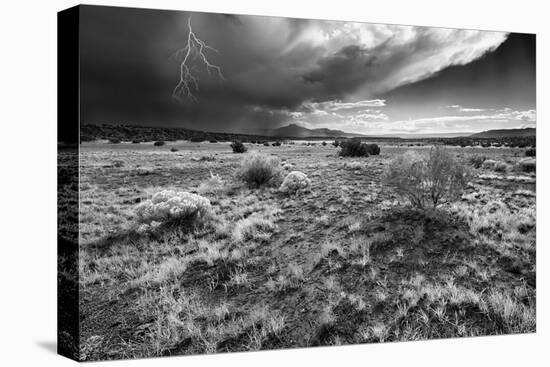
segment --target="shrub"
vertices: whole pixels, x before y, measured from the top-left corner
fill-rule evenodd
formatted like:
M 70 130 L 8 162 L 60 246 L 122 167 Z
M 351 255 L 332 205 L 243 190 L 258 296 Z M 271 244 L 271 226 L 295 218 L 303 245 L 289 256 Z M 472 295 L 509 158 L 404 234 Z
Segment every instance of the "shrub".
M 156 141 L 155 143 L 154 141 L 154 146 L 164 146 L 165 144 L 165 142 L 163 141 Z
M 269 142 L 264 142 L 263 145 L 266 146 L 270 146 Z
M 477 155 L 470 157 L 469 160 L 470 165 L 477 169 L 481 168 L 483 164 L 486 160 L 487 158 L 484 156 Z
M 190 138 L 190 142 L 201 142 L 205 141 L 205 138 L 201 136 L 194 136 Z
M 121 140 L 117 138 L 110 138 L 109 141 L 110 144 L 117 144 L 121 143 Z
M 281 146 L 281 142 L 279 141 L 275 141 L 277 142 L 272 143 L 272 146 Z
M 322 144 L 322 146 L 326 146 L 327 145 L 326 141 L 324 141 L 320 144 Z
M 243 153 L 247 151 L 247 149 L 245 145 L 241 142 L 239 141 L 235 141 L 230 144 L 230 145 L 233 151 L 233 153 Z
M 143 141 L 140 139 L 133 139 L 132 142 L 134 144 L 139 144 Z
M 333 143 L 332 141 L 332 145 L 335 147 L 338 147 L 339 146 L 341 142 L 337 140 L 336 139 Z
M 150 224 L 153 222 L 164 223 L 175 221 L 189 221 L 193 222 L 205 220 L 209 215 L 211 210 L 210 201 L 202 196 L 186 192 L 180 191 L 164 190 L 154 194 L 151 199 L 141 203 L 136 207 L 135 214 L 139 223 Z
M 179 150 L 177 148 L 173 147 L 169 150 L 172 152 L 176 152 Z
M 237 172 L 237 177 L 248 185 L 248 186 L 253 188 L 265 185 L 272 185 L 277 184 L 280 179 L 281 174 L 280 159 L 274 156 L 267 156 L 259 154 L 256 154 L 245 157 L 241 163 L 241 165 Z
M 508 164 L 504 162 L 498 161 L 494 166 L 494 171 L 499 172 L 507 172 L 509 168 Z
M 308 179 L 307 175 L 299 171 L 292 171 L 285 177 L 282 184 L 279 189 L 281 192 L 288 193 L 295 193 L 299 191 L 303 190 L 309 187 L 311 183 L 310 179 Z
M 536 159 L 532 158 L 526 158 L 528 159 L 524 159 L 519 162 L 520 169 L 524 172 L 536 172 Z
M 379 155 L 380 153 L 380 147 L 376 144 L 367 144 L 366 147 L 367 147 L 367 151 L 369 155 Z
M 341 150 L 339 153 L 340 156 L 347 157 L 368 157 L 369 153 L 368 152 L 367 144 L 361 143 L 360 139 L 350 139 L 340 143 Z
M 529 148 L 531 149 L 527 149 L 525 153 L 525 156 L 530 157 L 535 157 L 536 155 L 536 149 L 534 148 Z
M 209 140 L 210 143 L 216 143 L 219 141 L 215 140 Z
M 389 165 L 383 178 L 387 184 L 393 186 L 398 193 L 409 200 L 416 207 L 422 209 L 429 205 L 435 208 L 439 205 L 459 199 L 467 184 L 470 177 L 468 170 L 462 165 L 458 163 L 448 151 L 443 148 L 437 147 L 431 149 L 429 155 L 421 155 L 413 151 L 409 151 L 393 160 Z

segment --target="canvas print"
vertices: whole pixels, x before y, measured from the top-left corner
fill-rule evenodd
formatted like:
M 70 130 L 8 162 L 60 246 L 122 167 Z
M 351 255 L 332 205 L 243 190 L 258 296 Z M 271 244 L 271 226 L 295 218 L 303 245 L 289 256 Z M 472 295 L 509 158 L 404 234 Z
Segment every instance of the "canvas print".
M 535 35 L 496 31 L 96 6 L 79 6 L 59 13 L 59 244 L 59 353 L 83 361 L 186 355 L 528 333 L 536 332 L 536 120 Z

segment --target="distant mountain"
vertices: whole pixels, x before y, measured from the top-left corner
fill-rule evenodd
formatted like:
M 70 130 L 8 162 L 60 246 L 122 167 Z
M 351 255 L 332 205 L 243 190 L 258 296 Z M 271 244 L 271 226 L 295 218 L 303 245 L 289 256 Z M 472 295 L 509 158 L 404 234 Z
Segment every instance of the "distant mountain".
M 465 137 L 470 136 L 473 132 L 452 132 L 448 133 L 420 133 L 412 134 L 414 133 L 388 134 L 378 135 L 378 137 L 395 138 L 409 139 L 432 138 L 448 138 Z
M 269 131 L 268 135 L 276 137 L 287 137 L 300 138 L 323 137 L 329 138 L 342 137 L 357 137 L 363 135 L 357 134 L 349 133 L 339 130 L 334 130 L 325 128 L 311 129 L 306 128 L 295 124 L 292 124 Z
M 521 129 L 508 129 L 490 130 L 474 134 L 469 136 L 473 138 L 496 138 L 519 137 L 536 137 L 536 128 L 523 128 Z

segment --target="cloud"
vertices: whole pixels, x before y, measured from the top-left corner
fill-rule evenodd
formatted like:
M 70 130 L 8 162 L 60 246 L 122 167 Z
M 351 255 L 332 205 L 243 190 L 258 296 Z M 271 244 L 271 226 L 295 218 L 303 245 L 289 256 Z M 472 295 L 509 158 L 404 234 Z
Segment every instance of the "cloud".
M 328 39 L 327 54 L 317 61 L 317 67 L 303 75 L 305 81 L 323 87 L 327 95 L 349 95 L 355 93 L 366 95 L 374 95 L 383 93 L 403 85 L 412 83 L 429 77 L 447 67 L 454 65 L 465 65 L 494 50 L 507 38 L 508 33 L 468 30 L 357 23 L 348 23 L 343 27 L 337 29 L 333 22 L 326 30 Z M 336 50 L 329 50 L 331 46 L 342 45 Z
M 460 112 L 482 112 L 486 110 L 487 109 L 481 108 L 469 108 L 463 107 L 459 105 L 451 105 L 446 107 L 449 108 L 449 109 Z
M 83 6 L 81 16 L 81 109 L 83 123 L 124 123 L 197 128 L 216 131 L 235 131 L 254 128 L 268 129 L 299 121 L 312 126 L 339 128 L 350 126 L 367 130 L 376 124 L 392 123 L 391 102 L 380 94 L 397 87 L 433 76 L 448 66 L 468 64 L 498 47 L 507 37 L 508 33 L 391 25 L 249 16 L 177 12 Z M 178 78 L 179 64 L 169 56 L 184 45 L 187 32 L 187 19 L 191 14 L 194 33 L 220 52 L 211 52 L 211 62 L 221 67 L 225 80 L 210 77 L 201 65 L 194 65 L 200 79 L 200 87 L 196 94 L 199 103 L 177 103 L 170 98 Z M 448 115 L 464 113 L 480 116 L 488 111 L 463 108 Z M 512 117 L 528 123 L 534 116 L 525 112 Z
M 392 121 L 382 123 L 378 121 L 369 125 L 370 131 L 385 132 L 418 133 L 432 133 L 441 131 L 454 132 L 473 132 L 499 128 L 512 128 L 535 127 L 536 123 L 536 110 L 514 110 L 510 108 L 495 109 L 493 108 L 480 109 L 490 113 L 470 115 L 472 114 L 438 116 L 434 117 Z

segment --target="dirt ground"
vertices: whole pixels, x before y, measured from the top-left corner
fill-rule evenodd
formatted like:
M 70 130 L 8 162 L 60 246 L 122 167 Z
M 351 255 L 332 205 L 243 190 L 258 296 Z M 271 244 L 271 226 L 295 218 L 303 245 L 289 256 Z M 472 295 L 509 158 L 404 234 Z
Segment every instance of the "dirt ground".
M 381 181 L 387 162 L 408 150 L 429 151 L 429 146 L 381 145 L 381 155 L 364 158 L 339 158 L 332 144 L 309 146 L 299 142 L 278 147 L 247 144 L 248 153 L 233 154 L 228 143 L 199 143 L 177 142 L 164 145 L 85 143 L 80 148 L 80 359 L 85 360 L 111 359 L 378 342 L 535 332 L 535 299 L 536 213 L 535 174 L 522 172 L 517 163 L 525 157 L 525 149 L 499 148 L 448 148 L 467 166 L 474 155 L 507 163 L 507 169 L 496 172 L 488 168 L 473 169 L 474 178 L 460 201 L 426 213 L 413 209 Z M 212 204 L 215 221 L 200 228 L 160 227 L 154 231 L 136 232 L 135 206 L 162 189 L 180 190 L 203 194 Z M 312 182 L 308 192 L 288 196 L 273 188 L 248 189 L 233 176 L 243 157 L 257 152 L 279 157 L 289 171 L 303 171 Z M 266 229 L 241 240 L 234 233 L 250 218 L 265 221 Z M 213 191 L 203 185 L 214 174 L 223 180 L 224 186 Z

